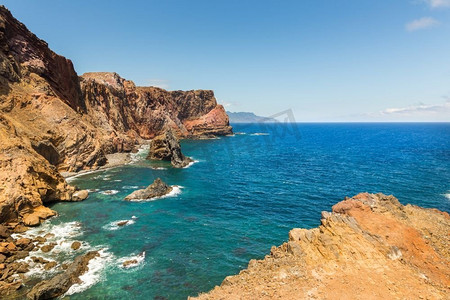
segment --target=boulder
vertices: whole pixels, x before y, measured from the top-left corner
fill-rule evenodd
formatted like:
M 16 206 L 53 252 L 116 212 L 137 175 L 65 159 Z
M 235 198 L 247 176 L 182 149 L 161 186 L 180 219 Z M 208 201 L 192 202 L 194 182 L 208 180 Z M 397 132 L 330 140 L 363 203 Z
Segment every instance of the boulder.
M 8 238 L 11 234 L 10 230 L 5 226 L 0 224 L 0 238 Z
M 23 248 L 28 246 L 31 242 L 31 239 L 27 238 L 21 238 L 16 241 L 16 245 Z
M 125 200 L 142 200 L 154 198 L 163 196 L 169 193 L 173 190 L 173 188 L 165 183 L 159 178 L 157 178 L 154 182 L 145 189 L 137 190 L 132 193 L 126 197 L 125 196 Z
M 40 220 L 38 216 L 33 214 L 28 214 L 23 217 L 23 223 L 27 226 L 38 226 L 40 224 Z
M 76 241 L 71 244 L 71 248 L 74 250 L 78 250 L 81 246 L 81 243 L 77 241 Z
M 50 244 L 42 246 L 41 249 L 42 252 L 46 253 L 51 251 L 56 245 L 55 243 L 50 243 Z
M 87 190 L 82 190 L 75 192 L 72 196 L 72 201 L 82 201 L 86 199 L 88 197 L 89 193 Z
M 27 298 L 32 300 L 49 299 L 57 298 L 67 292 L 68 289 L 74 284 L 80 281 L 79 277 L 85 273 L 89 269 L 88 267 L 89 261 L 100 255 L 97 251 L 91 251 L 84 255 L 79 256 L 75 259 L 73 263 L 69 265 L 67 269 L 62 273 L 57 275 L 50 279 L 42 281 L 33 287 L 33 289 L 27 294 Z
M 171 161 L 172 166 L 176 168 L 182 168 L 186 166 L 193 161 L 190 158 L 183 155 L 180 144 L 178 140 L 174 134 L 172 128 L 166 125 L 164 133 L 160 135 L 155 137 L 151 142 L 150 149 L 147 159 L 154 160 L 162 160 Z

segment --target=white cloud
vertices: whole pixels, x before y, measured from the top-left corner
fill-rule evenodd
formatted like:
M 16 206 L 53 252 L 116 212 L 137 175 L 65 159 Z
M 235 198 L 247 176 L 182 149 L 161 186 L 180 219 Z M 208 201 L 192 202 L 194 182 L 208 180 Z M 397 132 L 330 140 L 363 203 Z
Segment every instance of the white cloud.
M 415 31 L 432 27 L 436 26 L 440 23 L 438 21 L 433 18 L 429 17 L 425 17 L 418 19 L 406 24 L 405 27 L 407 31 Z
M 425 2 L 432 8 L 441 8 L 450 7 L 450 0 L 422 0 Z
M 164 79 L 147 79 L 146 82 L 147 85 L 150 86 L 158 87 L 164 89 L 169 89 L 170 85 L 169 86 L 169 81 Z
M 423 115 L 444 114 L 448 114 L 449 119 L 450 121 L 450 100 L 449 100 L 442 104 L 428 105 L 422 103 L 405 107 L 395 108 L 388 108 L 379 112 L 380 115 L 396 115 L 401 116 L 399 115 L 408 116 Z

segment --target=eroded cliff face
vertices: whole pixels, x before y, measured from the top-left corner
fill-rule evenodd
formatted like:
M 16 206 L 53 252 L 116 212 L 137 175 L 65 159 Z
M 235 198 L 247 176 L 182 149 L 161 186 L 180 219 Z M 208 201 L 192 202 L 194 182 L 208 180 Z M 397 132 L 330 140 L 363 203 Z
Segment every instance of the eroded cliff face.
M 39 217 L 45 217 L 40 208 L 43 203 L 56 200 L 71 201 L 74 188 L 68 185 L 59 172 L 65 171 L 72 172 L 99 167 L 107 163 L 106 154 L 132 151 L 136 145 L 159 134 L 166 124 L 176 130 L 179 137 L 194 137 L 212 133 L 218 135 L 231 133 L 231 128 L 228 123 L 228 117 L 221 106 L 217 104 L 212 91 L 178 91 L 170 92 L 154 87 L 136 87 L 134 83 L 124 79 L 115 73 L 88 73 L 80 77 L 76 74 L 71 61 L 51 51 L 46 43 L 35 36 L 4 7 L 0 6 L 0 208 L 0 222 L 11 220 L 23 221 L 24 217 L 39 211 Z M 199 130 L 185 125 L 220 109 L 224 112 L 216 121 L 209 121 Z
M 347 199 L 333 206 L 332 212 L 323 212 L 320 227 L 312 229 L 292 229 L 289 234 L 289 241 L 278 247 L 272 247 L 271 253 L 262 260 L 251 260 L 246 270 L 241 271 L 239 275 L 226 277 L 220 286 L 216 287 L 210 293 L 200 295 L 197 299 L 406 299 L 446 299 L 450 293 L 450 255 L 449 246 L 450 218 L 448 214 L 434 209 L 426 209 L 410 205 L 402 206 L 395 197 L 378 194 L 363 193 L 351 198 Z

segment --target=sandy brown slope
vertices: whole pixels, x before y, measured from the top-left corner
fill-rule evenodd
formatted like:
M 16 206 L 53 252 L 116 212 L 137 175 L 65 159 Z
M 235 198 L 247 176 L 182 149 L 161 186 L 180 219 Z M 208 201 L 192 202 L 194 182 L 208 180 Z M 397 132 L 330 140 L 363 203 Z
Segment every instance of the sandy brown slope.
M 289 241 L 278 247 L 273 247 L 270 254 L 262 260 L 251 260 L 246 270 L 241 271 L 239 275 L 226 277 L 222 284 L 208 293 L 199 295 L 197 299 L 448 299 L 450 282 L 449 248 L 450 232 L 450 218 L 448 214 L 437 210 L 408 205 L 402 206 L 395 197 L 381 194 L 371 194 L 363 193 L 334 205 L 331 213 L 323 212 L 320 227 L 312 229 L 292 229 L 289 234 Z

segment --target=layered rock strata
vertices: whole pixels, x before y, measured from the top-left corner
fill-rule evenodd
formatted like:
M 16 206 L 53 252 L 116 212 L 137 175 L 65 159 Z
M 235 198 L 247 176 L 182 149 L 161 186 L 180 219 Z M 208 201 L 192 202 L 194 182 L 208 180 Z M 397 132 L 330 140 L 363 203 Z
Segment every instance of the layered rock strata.
M 138 87 L 131 81 L 123 79 L 117 73 L 87 73 L 78 77 L 71 61 L 53 52 L 46 43 L 33 34 L 4 7 L 0 6 L 0 223 L 13 220 L 22 222 L 26 215 L 36 214 L 40 220 L 51 215 L 44 216 L 41 212 L 36 212 L 45 203 L 55 201 L 78 201 L 85 196 L 74 195 L 75 189 L 66 182 L 59 172 L 76 172 L 81 170 L 94 169 L 107 163 L 106 155 L 118 152 L 130 152 L 145 139 L 150 139 L 162 133 L 163 127 L 168 123 L 180 138 L 193 138 L 207 134 L 221 135 L 231 133 L 228 118 L 222 106 L 218 104 L 212 91 L 205 90 L 187 91 L 167 91 L 154 87 Z
M 272 247 L 271 253 L 262 260 L 250 260 L 247 269 L 241 271 L 238 275 L 226 277 L 222 284 L 206 294 L 201 294 L 196 299 L 406 299 L 446 299 L 450 293 L 450 255 L 449 246 L 450 218 L 448 214 L 434 209 L 426 209 L 410 205 L 403 206 L 395 197 L 378 194 L 363 193 L 334 205 L 331 212 L 322 212 L 321 226 L 311 229 L 292 229 L 289 234 L 289 241 L 278 247 Z

